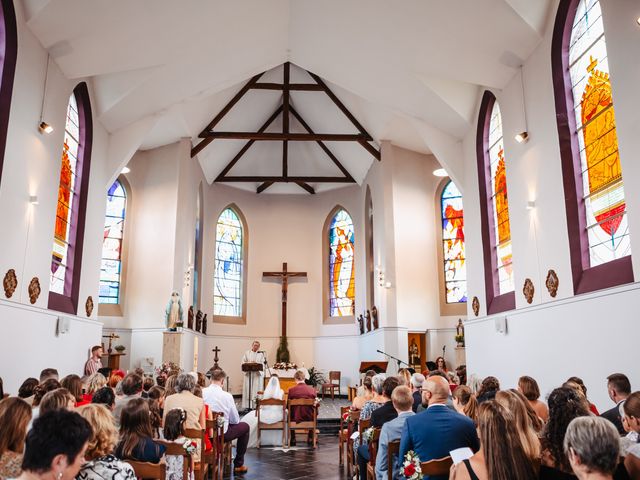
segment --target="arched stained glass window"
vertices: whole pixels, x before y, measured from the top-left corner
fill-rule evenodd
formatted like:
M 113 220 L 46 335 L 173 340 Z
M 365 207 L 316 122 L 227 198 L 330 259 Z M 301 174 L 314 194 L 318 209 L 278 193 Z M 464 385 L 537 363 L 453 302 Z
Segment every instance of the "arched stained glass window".
M 630 259 L 631 250 L 622 171 L 619 153 L 605 34 L 599 0 L 561 0 L 554 30 L 552 50 L 552 64 L 565 197 L 574 289 L 574 293 L 582 293 L 634 281 Z
M 464 227 L 462 195 L 453 181 L 449 181 L 441 194 L 441 209 L 442 229 L 444 272 L 446 303 L 462 303 L 467 301 Z
M 243 288 L 244 244 L 243 225 L 237 213 L 229 206 L 219 216 L 216 228 L 216 239 L 214 285 L 214 315 L 223 316 L 233 316 L 238 317 L 243 315 L 242 309 L 243 303 Z
M 355 314 L 355 261 L 354 238 L 354 226 L 351 216 L 343 209 L 339 209 L 332 218 L 328 231 L 329 247 L 329 315 L 332 317 L 351 316 Z
M 51 271 L 49 289 L 49 308 L 75 314 L 77 310 L 82 252 L 89 178 L 92 137 L 92 121 L 87 84 L 82 82 L 74 90 L 69 100 L 67 111 L 59 181 L 51 265 Z
M 514 291 L 514 284 L 512 262 L 512 253 L 506 173 L 501 113 L 498 102 L 495 102 L 491 113 L 488 136 L 488 155 L 490 164 L 491 180 L 491 194 L 492 198 L 495 244 L 495 254 L 497 258 L 497 262 L 499 285 L 499 295 Z
M 124 227 L 127 201 L 125 189 L 119 180 L 117 179 L 107 192 L 107 204 L 104 231 L 100 277 L 99 304 L 119 304 L 121 296 L 122 250 L 124 234 Z
M 201 278 L 202 248 L 202 233 L 203 229 L 202 224 L 202 206 L 203 188 L 201 183 L 196 198 L 196 215 L 194 239 L 195 239 L 194 250 L 193 284 L 192 299 L 192 305 L 196 311 L 199 307 L 200 298 Z
M 12 0 L 2 0 L 0 3 L 0 179 L 2 176 L 3 164 L 9 119 L 17 56 L 17 29 L 14 5 Z

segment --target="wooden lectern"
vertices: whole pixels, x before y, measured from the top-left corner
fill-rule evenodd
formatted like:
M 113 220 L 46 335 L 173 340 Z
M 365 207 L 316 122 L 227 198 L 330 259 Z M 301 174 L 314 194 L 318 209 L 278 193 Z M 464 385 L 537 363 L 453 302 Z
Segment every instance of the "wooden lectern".
M 369 370 L 373 370 L 377 373 L 386 373 L 387 369 L 388 363 L 387 361 L 364 361 L 360 363 L 359 373 L 365 373 Z
M 242 372 L 247 373 L 259 372 L 263 371 L 263 366 L 261 363 L 251 362 L 247 362 L 242 364 Z M 252 409 L 255 401 L 254 396 L 253 398 L 252 383 L 253 375 L 249 375 L 249 408 Z

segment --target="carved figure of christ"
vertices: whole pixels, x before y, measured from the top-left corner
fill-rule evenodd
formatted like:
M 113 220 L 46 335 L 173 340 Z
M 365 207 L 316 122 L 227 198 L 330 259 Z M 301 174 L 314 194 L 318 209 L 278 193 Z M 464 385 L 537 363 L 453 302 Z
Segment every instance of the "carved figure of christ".
M 282 336 L 286 337 L 287 303 L 288 281 L 289 277 L 298 277 L 307 278 L 307 272 L 289 272 L 287 269 L 287 262 L 283 263 L 282 272 L 263 272 L 263 278 L 280 278 L 282 282 Z

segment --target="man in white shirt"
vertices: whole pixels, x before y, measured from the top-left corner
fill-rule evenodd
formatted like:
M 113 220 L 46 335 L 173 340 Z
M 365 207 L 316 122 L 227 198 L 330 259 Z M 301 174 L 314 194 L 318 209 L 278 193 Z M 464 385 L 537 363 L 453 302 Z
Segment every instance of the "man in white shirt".
M 232 395 L 222 389 L 227 374 L 222 369 L 216 369 L 211 372 L 211 385 L 203 390 L 203 399 L 205 404 L 209 406 L 210 411 L 215 412 L 221 412 L 224 416 L 224 441 L 227 442 L 237 439 L 237 444 L 236 457 L 234 461 L 234 473 L 244 473 L 249 470 L 244 464 L 244 458 L 249 440 L 250 429 L 247 423 L 241 422 L 235 402 Z

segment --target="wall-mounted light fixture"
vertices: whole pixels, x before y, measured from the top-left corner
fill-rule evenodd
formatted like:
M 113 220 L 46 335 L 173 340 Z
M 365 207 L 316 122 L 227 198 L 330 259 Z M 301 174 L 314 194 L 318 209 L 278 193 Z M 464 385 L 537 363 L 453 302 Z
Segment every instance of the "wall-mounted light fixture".
M 527 210 L 531 210 L 535 209 L 536 205 L 536 204 L 535 200 L 531 200 L 527 201 L 527 207 L 526 205 Z
M 528 139 L 528 132 L 524 131 L 515 135 L 515 140 L 519 143 L 525 143 Z
M 39 203 L 38 196 L 36 195 L 30 195 L 29 198 L 29 203 L 32 205 L 38 205 Z
M 521 64 L 520 68 L 521 86 L 522 102 L 522 106 L 524 122 L 524 130 L 516 134 L 514 138 L 518 143 L 522 144 L 527 142 L 529 138 L 527 117 L 525 99 L 524 74 L 523 70 L 523 66 Z
M 638 25 L 640 25 L 640 17 L 638 17 L 637 20 L 636 19 Z
M 439 177 L 447 177 L 448 175 L 448 174 L 445 169 L 441 168 L 440 168 L 433 171 L 433 175 Z
M 47 61 L 46 66 L 44 83 L 40 115 L 40 119 L 38 127 L 41 134 L 45 133 L 49 134 L 53 132 L 53 127 L 48 123 L 44 121 L 44 110 L 48 79 L 49 63 L 50 56 L 47 53 Z
M 125 167 L 122 168 L 121 173 L 122 174 L 126 174 L 130 173 L 131 169 L 130 168 L 125 166 Z

